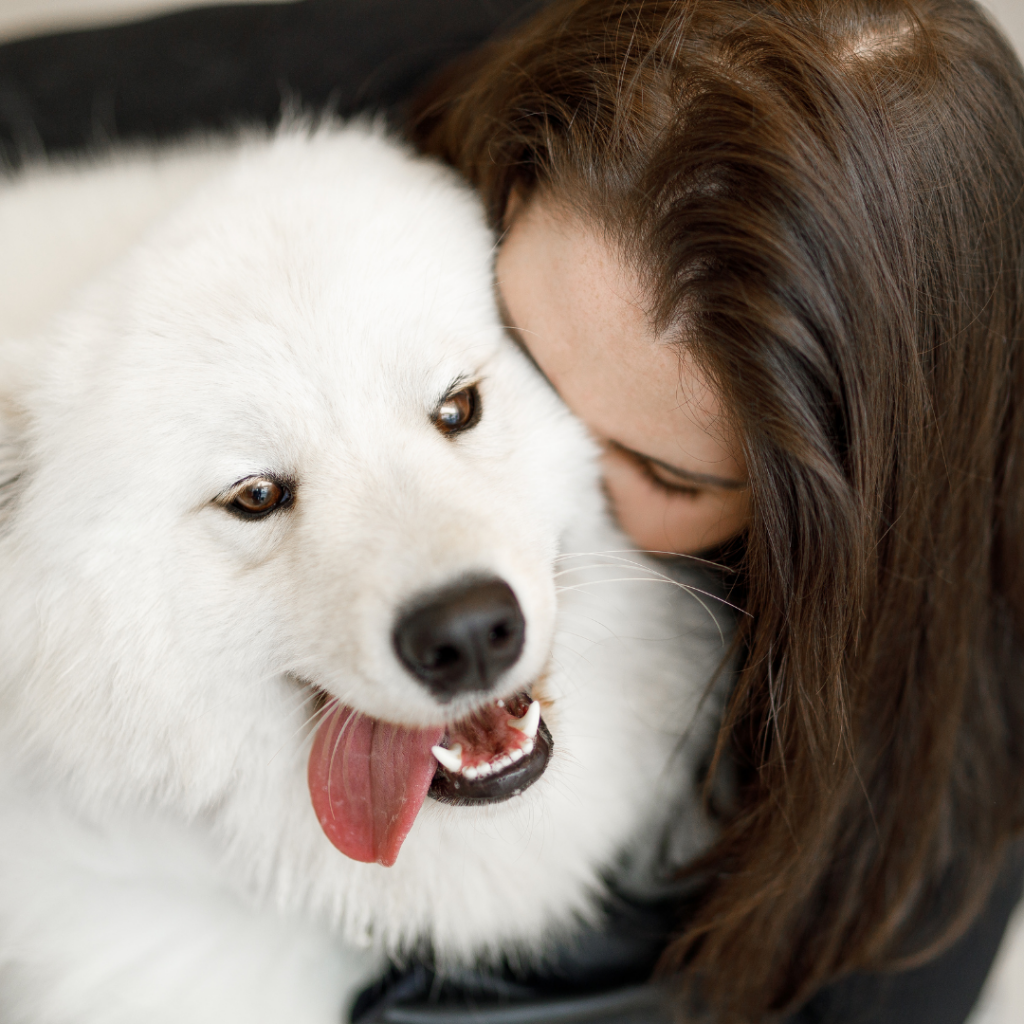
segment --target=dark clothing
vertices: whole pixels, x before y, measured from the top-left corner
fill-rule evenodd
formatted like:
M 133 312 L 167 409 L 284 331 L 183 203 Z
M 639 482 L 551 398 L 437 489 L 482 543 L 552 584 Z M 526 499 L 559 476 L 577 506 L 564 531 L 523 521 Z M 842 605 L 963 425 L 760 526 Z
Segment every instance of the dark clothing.
M 663 992 L 654 986 L 645 984 L 678 920 L 678 910 L 668 904 L 640 905 L 624 901 L 611 910 L 604 930 L 587 933 L 555 957 L 549 970 L 531 975 L 468 972 L 440 981 L 424 964 L 394 971 L 361 995 L 351 1015 L 355 1024 L 554 1024 L 561 1021 L 594 1024 L 672 1024 L 672 1015 L 663 1008 Z M 955 946 L 923 967 L 897 974 L 852 976 L 817 993 L 787 1024 L 962 1024 L 975 1004 L 1015 904 L 1021 896 L 1024 877 L 1024 855 L 1019 851 L 1007 864 L 984 911 Z
M 400 113 L 402 103 L 444 64 L 539 7 L 542 0 L 307 0 L 297 3 L 206 8 L 117 27 L 28 39 L 0 46 L 0 161 L 101 147 L 113 140 L 165 140 L 192 132 L 275 122 L 284 106 L 349 114 L 370 109 Z M 466 974 L 440 983 L 426 964 L 394 972 L 362 996 L 355 1010 L 360 1021 L 520 1024 L 586 1021 L 608 1024 L 659 1024 L 659 990 L 645 984 L 678 915 L 669 905 L 637 906 L 623 902 L 611 916 L 608 928 L 588 935 L 561 956 L 549 972 L 527 976 Z M 981 917 L 952 949 L 923 968 L 894 975 L 849 978 L 822 991 L 792 1019 L 791 1024 L 961 1024 L 974 1004 L 1021 889 L 1024 864 L 1016 859 L 1006 870 Z
M 1009 858 L 985 908 L 966 933 L 945 953 L 917 969 L 889 975 L 855 976 L 830 986 L 813 998 L 790 1024 L 959 1024 L 966 1019 L 977 1000 L 1004 933 L 1010 916 L 1024 889 L 1024 851 L 1019 847 Z

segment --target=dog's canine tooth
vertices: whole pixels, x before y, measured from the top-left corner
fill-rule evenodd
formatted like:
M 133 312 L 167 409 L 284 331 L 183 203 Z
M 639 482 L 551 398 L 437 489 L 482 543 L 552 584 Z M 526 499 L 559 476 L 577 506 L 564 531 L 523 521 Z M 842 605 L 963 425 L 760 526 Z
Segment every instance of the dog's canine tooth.
M 521 748 L 524 756 L 532 753 L 534 749 L 534 740 L 529 738 L 522 748 Z
M 461 744 L 455 744 L 450 748 L 446 748 L 439 746 L 432 746 L 431 751 L 440 764 L 453 773 L 460 773 L 462 770 L 462 748 Z
M 507 724 L 511 727 L 522 732 L 527 738 L 531 740 L 536 736 L 539 725 L 541 709 L 538 701 L 533 701 L 530 705 L 525 715 L 520 719 L 510 718 Z

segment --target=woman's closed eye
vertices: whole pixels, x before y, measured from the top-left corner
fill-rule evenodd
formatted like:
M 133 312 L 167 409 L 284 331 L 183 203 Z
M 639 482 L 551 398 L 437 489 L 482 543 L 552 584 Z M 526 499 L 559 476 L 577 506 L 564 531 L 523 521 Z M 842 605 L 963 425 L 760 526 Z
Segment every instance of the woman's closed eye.
M 678 469 L 660 460 L 633 450 L 614 441 L 608 441 L 608 446 L 614 451 L 626 457 L 648 480 L 659 488 L 672 494 L 697 496 L 711 490 L 739 491 L 746 489 L 746 482 Z
M 694 553 L 711 547 L 742 531 L 749 515 L 749 496 L 746 482 L 696 472 L 674 471 L 674 467 L 613 442 L 606 442 L 602 464 L 606 492 L 620 524 L 638 547 L 649 550 Z
M 693 497 L 699 496 L 705 489 L 671 472 L 648 459 L 638 456 L 633 456 L 636 465 L 654 485 L 673 496 L 677 495 Z

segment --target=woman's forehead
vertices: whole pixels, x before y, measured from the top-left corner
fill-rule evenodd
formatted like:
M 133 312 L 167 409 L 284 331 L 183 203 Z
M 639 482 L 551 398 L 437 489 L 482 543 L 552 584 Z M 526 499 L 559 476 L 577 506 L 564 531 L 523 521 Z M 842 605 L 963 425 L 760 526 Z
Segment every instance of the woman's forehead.
M 540 195 L 517 211 L 497 260 L 498 285 L 512 328 L 568 404 L 598 436 L 694 472 L 721 472 L 724 465 L 744 477 L 734 464 L 735 436 L 719 400 L 683 344 L 654 332 L 647 317 L 640 279 L 601 232 Z

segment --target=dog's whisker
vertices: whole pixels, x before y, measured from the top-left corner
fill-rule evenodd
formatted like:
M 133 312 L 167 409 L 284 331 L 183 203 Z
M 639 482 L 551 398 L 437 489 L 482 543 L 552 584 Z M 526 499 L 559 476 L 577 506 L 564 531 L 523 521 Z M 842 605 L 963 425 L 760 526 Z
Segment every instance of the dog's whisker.
M 614 567 L 608 563 L 586 563 L 581 565 L 560 569 L 552 574 L 552 577 L 556 579 L 570 573 Z
M 294 699 L 291 707 L 286 713 L 289 717 L 304 710 L 308 704 L 318 699 L 318 692 L 305 684 L 301 684 L 307 692 L 298 694 Z
M 564 552 L 555 556 L 555 560 L 568 559 L 579 557 L 613 556 L 630 555 L 647 555 L 664 558 L 676 559 L 699 564 L 727 572 L 735 571 L 732 567 L 690 554 L 654 549 L 624 548 L 626 549 L 611 549 L 604 551 L 576 552 Z
M 635 559 L 619 556 L 607 555 L 605 561 L 581 566 L 572 566 L 559 572 L 580 571 L 587 568 L 610 568 L 628 566 L 655 576 L 671 579 L 667 574 L 657 567 Z
M 559 570 L 553 574 L 556 579 L 569 572 L 576 572 L 599 568 L 612 568 L 617 565 L 627 565 L 646 573 L 648 578 L 660 580 L 680 586 L 691 588 L 692 584 L 683 584 L 661 569 L 632 558 L 627 558 L 615 555 L 610 552 L 591 552 L 585 557 L 593 557 L 597 555 L 607 556 L 607 562 L 593 562 L 583 565 L 573 565 Z M 559 560 L 582 556 L 564 554 L 557 556 Z M 729 606 L 741 611 L 739 607 L 730 604 Z M 721 598 L 716 598 L 724 603 L 730 603 Z M 709 598 L 717 595 L 708 594 Z M 709 565 L 716 564 L 709 561 Z M 640 555 L 644 552 L 635 552 Z
M 275 751 L 267 763 L 272 763 L 283 749 L 312 724 L 315 724 L 312 732 L 313 736 L 327 716 L 329 704 L 325 703 L 314 710 L 282 743 Z M 301 703 L 305 705 L 310 699 L 319 699 L 319 694 L 312 691 L 308 698 Z
M 564 569 L 553 575 L 557 579 L 575 574 L 601 571 L 634 571 L 643 574 L 646 578 L 672 580 L 671 577 L 641 565 L 631 565 L 627 563 L 604 563 L 602 564 L 589 564 Z
M 361 713 L 351 708 L 351 713 L 343 723 L 332 745 L 328 771 L 328 797 L 331 798 L 331 786 L 335 778 L 334 765 L 343 741 L 348 730 L 355 727 L 356 720 L 364 717 Z M 331 704 L 332 711 L 341 705 L 339 698 L 334 698 Z
M 667 583 L 677 587 L 691 596 L 702 607 L 716 627 L 719 633 L 721 643 L 725 645 L 725 634 L 721 624 L 704 599 L 713 600 L 738 611 L 743 611 L 724 599 L 695 587 L 672 580 L 646 577 L 629 577 L 607 580 L 591 580 L 568 586 L 556 588 L 556 593 L 575 592 L 581 591 L 585 588 L 600 584 L 609 583 L 639 582 L 654 583 Z
M 608 560 L 601 563 L 593 563 L 582 566 L 574 566 L 561 570 L 555 574 L 556 577 L 569 572 L 582 571 L 586 569 L 601 568 L 611 568 L 625 565 L 635 568 L 653 578 L 663 579 L 667 582 L 680 583 L 674 578 L 656 567 L 631 558 L 626 558 L 609 552 L 605 554 Z
M 602 584 L 631 582 L 664 583 L 675 587 L 695 597 L 699 596 L 718 603 L 744 615 L 750 615 L 745 610 L 722 597 L 699 587 L 676 580 L 666 576 L 644 576 L 640 577 L 619 577 L 596 579 L 555 588 L 557 593 L 576 591 L 584 587 Z

